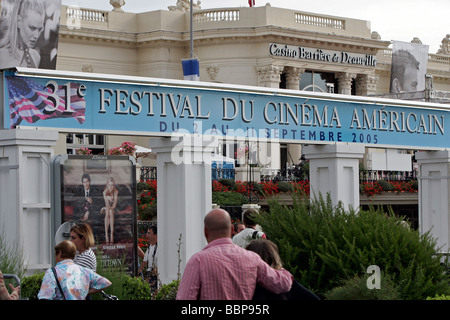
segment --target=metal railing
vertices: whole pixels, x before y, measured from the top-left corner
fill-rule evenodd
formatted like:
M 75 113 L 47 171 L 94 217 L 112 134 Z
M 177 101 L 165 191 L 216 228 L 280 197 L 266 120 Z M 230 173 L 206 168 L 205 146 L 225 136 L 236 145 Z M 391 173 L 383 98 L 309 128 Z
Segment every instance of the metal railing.
M 144 166 L 140 168 L 140 181 L 155 180 L 157 180 L 157 167 L 154 167 Z
M 417 181 L 417 171 L 399 171 L 377 170 L 359 170 L 359 178 L 360 182 L 367 182 L 384 180 L 389 181 Z M 261 181 L 296 181 L 309 180 L 309 172 L 307 172 L 303 169 L 299 167 L 294 167 L 282 170 L 278 170 L 277 174 L 273 176 L 267 176 L 261 175 Z M 235 179 L 235 169 L 225 168 L 212 168 L 212 180 L 229 179 Z M 157 167 L 147 167 L 145 166 L 140 168 L 140 181 L 157 180 Z
M 235 169 L 225 168 L 212 168 L 212 180 L 229 179 L 235 179 Z
M 417 181 L 417 171 L 398 171 L 376 170 L 359 170 L 359 176 L 360 182 L 368 182 L 384 180 L 387 181 L 403 181 L 407 182 L 412 181 Z

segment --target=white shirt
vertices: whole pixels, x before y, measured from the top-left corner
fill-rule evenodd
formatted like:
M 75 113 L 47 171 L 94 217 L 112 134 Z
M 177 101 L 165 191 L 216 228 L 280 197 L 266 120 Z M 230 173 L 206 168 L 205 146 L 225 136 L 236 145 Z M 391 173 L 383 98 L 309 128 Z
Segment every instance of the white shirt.
M 157 256 L 158 258 L 157 249 L 157 244 L 153 245 L 150 245 L 145 254 L 144 257 L 143 261 L 146 262 L 147 262 L 147 271 L 149 271 L 150 272 L 153 268 L 153 266 L 157 267 Z
M 264 233 L 262 231 L 258 231 L 252 228 L 246 228 L 239 233 L 233 237 L 233 243 L 243 248 L 244 248 L 253 240 L 257 239 L 266 238 Z

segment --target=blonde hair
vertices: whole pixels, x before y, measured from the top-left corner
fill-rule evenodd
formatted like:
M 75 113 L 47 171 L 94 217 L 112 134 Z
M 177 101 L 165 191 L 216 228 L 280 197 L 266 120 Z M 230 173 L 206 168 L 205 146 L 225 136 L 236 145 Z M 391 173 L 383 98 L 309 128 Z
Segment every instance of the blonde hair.
M 15 55 L 17 50 L 18 34 L 17 26 L 18 16 L 23 17 L 27 14 L 30 13 L 34 15 L 37 14 L 41 14 L 45 19 L 45 8 L 43 2 L 40 0 L 20 0 L 16 2 L 11 16 L 11 20 L 9 34 L 9 39 L 8 37 L 9 43 L 6 45 L 9 47 L 9 51 L 11 55 Z
M 261 239 L 257 240 L 253 240 L 247 245 L 246 250 L 252 251 L 256 253 L 268 264 L 273 268 L 278 270 L 282 268 L 282 264 L 277 245 L 271 241 L 266 239 Z
M 94 244 L 94 239 L 92 229 L 90 225 L 85 223 L 81 223 L 76 225 L 72 227 L 70 231 L 72 232 L 72 231 L 76 233 L 80 238 L 84 239 L 85 247 L 88 248 L 92 247 Z

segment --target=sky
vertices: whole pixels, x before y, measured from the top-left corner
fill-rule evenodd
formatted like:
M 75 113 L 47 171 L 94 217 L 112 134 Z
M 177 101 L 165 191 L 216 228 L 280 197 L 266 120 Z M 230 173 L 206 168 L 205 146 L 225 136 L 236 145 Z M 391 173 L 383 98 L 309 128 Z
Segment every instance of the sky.
M 393 40 L 409 42 L 415 37 L 419 38 L 423 44 L 429 45 L 429 53 L 436 53 L 440 47 L 441 41 L 450 31 L 450 0 L 325 0 L 316 1 L 288 0 L 255 0 L 256 6 L 264 6 L 268 1 L 271 6 L 314 13 L 365 20 L 370 21 L 372 31 L 377 31 L 380 35 L 382 40 L 388 41 Z M 125 0 L 125 4 L 122 9 L 127 12 L 132 12 L 136 13 L 157 10 L 168 10 L 168 6 L 176 4 L 177 0 Z M 84 8 L 104 10 L 109 10 L 113 9 L 108 0 L 62 0 L 63 5 L 74 5 Z M 201 8 L 205 9 L 229 7 L 248 7 L 248 0 L 201 0 Z

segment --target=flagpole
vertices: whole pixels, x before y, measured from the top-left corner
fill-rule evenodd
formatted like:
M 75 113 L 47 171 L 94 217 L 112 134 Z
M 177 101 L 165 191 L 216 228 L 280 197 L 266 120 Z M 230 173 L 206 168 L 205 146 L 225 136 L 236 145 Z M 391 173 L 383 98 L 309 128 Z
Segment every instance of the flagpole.
M 190 0 L 190 56 L 192 60 L 194 58 L 194 54 L 193 47 L 194 46 L 193 41 L 193 0 Z

